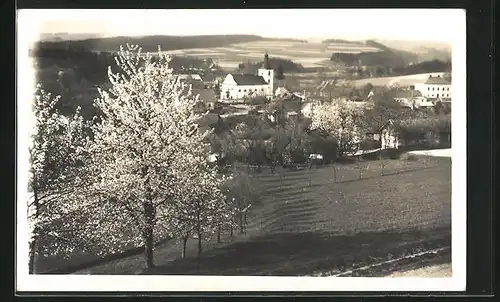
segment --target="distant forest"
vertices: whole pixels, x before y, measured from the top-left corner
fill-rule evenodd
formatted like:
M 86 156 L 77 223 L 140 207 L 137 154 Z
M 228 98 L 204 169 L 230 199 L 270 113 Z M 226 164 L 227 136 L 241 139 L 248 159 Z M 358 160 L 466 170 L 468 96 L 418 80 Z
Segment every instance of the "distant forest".
M 254 41 L 268 40 L 260 36 L 254 35 L 217 35 L 195 36 L 158 36 L 134 37 L 124 37 L 126 36 L 103 38 L 96 38 L 72 41 L 39 41 L 37 47 L 64 49 L 78 49 L 88 51 L 116 51 L 121 45 L 130 44 L 140 45 L 145 52 L 157 52 L 159 44 L 164 51 L 170 50 L 198 48 L 221 47 L 236 43 L 242 43 Z
M 305 70 L 304 65 L 296 63 L 290 60 L 277 57 L 270 57 L 269 62 L 275 73 L 278 73 L 280 68 L 282 69 L 281 72 L 286 73 L 295 73 L 304 72 Z M 262 68 L 264 61 L 254 63 L 250 62 L 242 62 L 239 66 L 240 71 L 246 73 L 250 73 L 255 74 L 259 68 Z

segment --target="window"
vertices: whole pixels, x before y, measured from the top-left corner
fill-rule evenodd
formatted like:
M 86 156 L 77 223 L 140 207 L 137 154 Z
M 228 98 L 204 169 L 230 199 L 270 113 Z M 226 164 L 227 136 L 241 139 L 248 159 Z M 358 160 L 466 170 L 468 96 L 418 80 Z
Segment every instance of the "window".
M 258 89 L 254 89 L 255 93 L 257 90 Z
M 428 87 L 428 91 L 430 91 L 430 87 Z
M 241 89 L 239 89 L 238 92 L 241 92 Z
M 263 87 L 262 89 L 261 87 L 261 91 L 264 91 Z
M 270 73 L 272 72 L 268 71 L 268 76 L 270 76 Z
M 449 91 L 449 88 L 447 88 L 447 91 Z
M 245 92 L 248 90 L 244 89 L 244 93 Z
M 433 86 L 432 91 L 434 91 L 434 87 Z

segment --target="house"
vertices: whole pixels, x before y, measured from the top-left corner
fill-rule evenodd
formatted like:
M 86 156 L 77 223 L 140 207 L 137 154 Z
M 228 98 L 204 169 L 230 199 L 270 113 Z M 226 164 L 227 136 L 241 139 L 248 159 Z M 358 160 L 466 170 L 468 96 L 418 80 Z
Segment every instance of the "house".
M 403 107 L 408 108 L 414 108 L 419 106 L 417 105 L 423 103 L 427 103 L 426 97 L 423 97 L 421 92 L 417 90 L 407 89 L 405 90 L 400 90 L 396 91 L 393 100 L 398 103 Z
M 222 83 L 220 99 L 223 100 L 239 100 L 245 97 L 250 97 L 260 95 L 265 96 L 269 98 L 273 96 L 274 88 L 274 71 L 270 66 L 268 53 L 266 53 L 264 57 L 264 63 L 262 68 L 258 69 L 258 74 L 228 74 Z
M 447 98 L 451 99 L 452 95 L 451 94 L 451 82 L 446 79 L 440 75 L 436 76 L 429 75 L 429 78 L 423 83 L 418 83 L 414 85 L 416 90 L 420 91 L 423 97 L 430 98 Z
M 284 87 L 278 87 L 275 91 L 274 95 L 280 97 L 285 97 L 289 95 L 291 95 L 291 93 Z
M 200 101 L 197 105 L 197 109 L 200 110 L 213 110 L 215 104 L 217 100 L 217 95 L 216 95 L 214 90 L 212 89 L 208 89 L 202 88 L 204 89 L 192 89 L 192 95 Z
M 201 89 L 205 88 L 205 85 L 200 75 L 198 74 L 179 74 L 178 77 L 180 81 L 188 85 L 192 85 L 192 88 L 195 89 Z
M 400 132 L 399 125 L 392 120 L 390 120 L 382 126 L 379 131 L 380 135 L 381 147 L 381 149 L 398 149 L 401 145 L 403 143 L 400 137 Z

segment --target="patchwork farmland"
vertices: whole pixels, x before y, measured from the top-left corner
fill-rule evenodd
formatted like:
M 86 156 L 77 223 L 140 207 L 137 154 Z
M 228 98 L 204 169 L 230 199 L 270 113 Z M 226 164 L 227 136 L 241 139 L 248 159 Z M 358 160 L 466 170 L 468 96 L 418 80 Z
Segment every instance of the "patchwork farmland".
M 173 55 L 180 55 L 191 56 L 201 58 L 209 58 L 213 59 L 223 68 L 232 69 L 237 67 L 239 63 L 249 61 L 260 61 L 264 52 L 269 52 L 271 56 L 291 60 L 306 67 L 313 67 L 320 66 L 324 60 L 329 60 L 332 53 L 337 52 L 354 53 L 379 51 L 373 47 L 361 45 L 354 45 L 346 43 L 310 43 L 290 41 L 274 40 L 266 40 L 264 41 L 256 41 L 244 43 L 239 43 L 224 47 L 204 48 L 198 48 L 167 51 Z
M 425 255 L 429 251 L 438 250 L 440 262 L 449 262 L 451 238 L 451 160 L 447 158 L 419 157 L 417 160 L 387 160 L 383 168 L 378 161 L 363 161 L 352 164 L 338 165 L 335 173 L 331 166 L 293 171 L 278 169 L 275 173 L 265 170 L 253 176 L 262 193 L 260 201 L 249 211 L 247 234 L 230 237 L 226 230 L 220 244 L 212 240 L 204 244 L 199 273 L 196 267 L 196 239 L 188 242 L 186 259 L 180 259 L 180 245 L 175 242 L 168 242 L 155 248 L 155 257 L 158 267 L 145 273 L 162 274 L 276 275 L 336 275 L 349 271 L 351 275 L 363 275 L 362 267 L 375 265 L 398 257 L 404 260 L 406 256 L 418 253 Z M 143 255 L 136 255 L 78 271 L 77 274 L 120 274 L 143 273 Z M 405 264 L 401 261 L 369 271 L 369 275 L 387 275 L 402 268 Z M 424 262 L 437 257 L 424 257 L 419 264 Z M 360 178 L 359 169 L 364 171 Z

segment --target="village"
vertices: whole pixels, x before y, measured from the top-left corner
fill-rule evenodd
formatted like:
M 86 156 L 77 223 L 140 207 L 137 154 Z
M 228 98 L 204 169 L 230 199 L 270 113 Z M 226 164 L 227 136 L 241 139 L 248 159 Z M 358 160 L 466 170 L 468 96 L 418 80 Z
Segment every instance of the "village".
M 387 276 L 419 266 L 442 265 L 441 276 L 451 274 L 451 249 L 451 61 L 447 48 L 404 48 L 406 44 L 389 46 L 375 40 L 341 40 L 325 36 L 309 41 L 248 35 L 106 37 L 87 40 L 40 41 L 29 52 L 38 82 L 31 98 L 36 119 L 29 149 L 31 163 L 26 201 L 29 231 L 27 268 L 30 274 L 73 274 L 313 276 Z
M 376 87 L 369 83 L 360 88 L 348 84 L 337 77 L 322 79 L 319 84 L 300 90 L 300 85 L 288 85 L 283 80 L 283 76 L 277 77 L 276 72 L 277 66 L 271 66 L 268 52 L 263 55 L 263 63 L 254 75 L 246 70 L 228 73 L 224 76 L 215 77 L 211 76 L 202 77 L 194 71 L 192 73 L 178 74 L 180 80 L 190 87 L 193 95 L 199 98 L 199 110 L 211 113 L 214 121 L 232 116 L 246 116 L 250 113 L 267 114 L 269 119 L 273 122 L 275 117 L 266 110 L 264 105 L 275 99 L 283 100 L 286 118 L 296 118 L 300 116 L 307 118 L 312 116 L 314 108 L 322 104 L 334 101 L 341 101 L 348 105 L 362 110 L 372 108 L 375 103 L 376 94 L 380 94 L 380 90 L 388 87 Z M 422 112 L 442 110 L 446 113 L 450 113 L 452 95 L 451 82 L 444 73 L 431 74 L 424 80 L 416 81 L 406 86 L 396 85 L 390 88 L 392 92 L 385 101 L 394 102 L 400 111 L 418 111 Z M 414 145 L 419 139 L 406 141 L 395 133 L 394 121 L 388 120 L 383 126 L 377 129 L 371 129 L 365 133 L 366 137 L 358 137 L 354 140 L 360 144 L 365 138 L 376 142 L 377 148 L 388 149 L 404 147 L 406 145 Z M 451 146 L 451 128 L 443 132 L 437 133 L 440 146 L 447 147 Z M 420 141 L 425 141 L 427 133 L 423 132 L 418 134 Z M 371 148 L 363 151 L 375 151 Z

